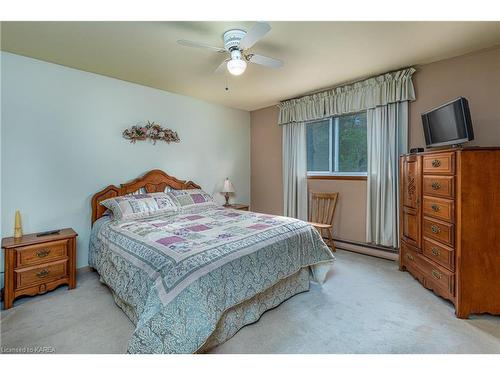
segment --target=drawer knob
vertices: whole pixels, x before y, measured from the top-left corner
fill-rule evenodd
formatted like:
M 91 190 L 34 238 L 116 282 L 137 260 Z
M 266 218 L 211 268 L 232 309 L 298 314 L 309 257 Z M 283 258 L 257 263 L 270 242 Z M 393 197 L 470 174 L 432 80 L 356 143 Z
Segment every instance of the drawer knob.
M 436 225 L 431 225 L 431 231 L 435 234 L 441 233 L 439 232 L 441 231 L 440 228 Z
M 433 182 L 431 185 L 432 189 L 435 190 L 439 190 L 441 188 L 441 184 L 440 186 L 439 182 Z
M 439 278 L 440 280 L 442 276 L 441 273 L 436 270 L 433 269 L 432 271 L 432 275 L 434 278 L 439 280 Z
M 435 168 L 439 167 L 440 165 L 441 167 L 441 161 L 437 159 L 434 159 L 432 162 L 432 166 Z
M 439 256 L 440 254 L 440 253 L 439 249 L 438 249 L 434 247 L 431 250 L 432 254 L 435 256 Z
M 406 254 L 407 258 L 408 259 L 412 261 L 414 260 L 414 257 L 410 254 Z
M 50 273 L 51 272 L 47 269 L 43 269 L 43 270 L 37 273 L 36 276 L 40 278 L 43 278 L 49 275 Z
M 40 258 L 43 258 L 49 255 L 50 254 L 50 250 L 48 249 L 43 249 L 45 250 L 41 250 L 37 252 L 37 256 Z
M 434 212 L 438 212 L 440 209 L 438 205 L 434 204 L 433 203 L 431 207 Z

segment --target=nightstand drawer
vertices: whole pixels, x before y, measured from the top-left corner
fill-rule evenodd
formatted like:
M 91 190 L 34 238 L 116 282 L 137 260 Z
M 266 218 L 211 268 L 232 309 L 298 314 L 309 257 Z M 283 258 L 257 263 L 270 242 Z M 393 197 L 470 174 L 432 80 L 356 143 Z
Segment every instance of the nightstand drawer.
M 24 267 L 49 262 L 53 260 L 67 256 L 68 239 L 21 247 L 16 249 L 17 255 L 17 267 Z
M 49 264 L 46 264 L 35 267 L 26 268 L 15 270 L 16 278 L 16 288 L 22 288 L 27 286 L 34 285 L 57 279 L 64 278 L 68 277 L 67 270 L 67 258 L 62 260 L 56 261 Z

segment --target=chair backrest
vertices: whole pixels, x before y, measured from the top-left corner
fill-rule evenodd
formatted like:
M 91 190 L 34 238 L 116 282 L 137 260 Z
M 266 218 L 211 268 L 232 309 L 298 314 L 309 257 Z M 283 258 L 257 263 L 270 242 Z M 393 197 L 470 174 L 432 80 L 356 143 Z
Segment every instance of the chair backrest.
M 311 191 L 310 196 L 309 222 L 314 222 L 333 225 L 333 219 L 338 198 L 339 192 L 332 193 L 312 192 Z

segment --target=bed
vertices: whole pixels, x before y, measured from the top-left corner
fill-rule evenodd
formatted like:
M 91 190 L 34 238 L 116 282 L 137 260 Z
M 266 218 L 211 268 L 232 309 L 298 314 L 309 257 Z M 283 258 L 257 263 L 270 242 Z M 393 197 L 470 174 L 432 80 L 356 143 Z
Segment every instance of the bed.
M 193 182 L 180 180 L 159 170 L 152 170 L 134 181 L 117 186 L 111 185 L 92 196 L 92 227 L 90 239 L 89 265 L 99 273 L 100 280 L 110 288 L 116 303 L 136 326 L 128 345 L 128 353 L 195 353 L 205 352 L 229 339 L 242 327 L 258 320 L 263 313 L 295 295 L 309 290 L 310 280 L 322 283 L 334 257 L 316 230 L 310 225 L 300 220 L 252 212 L 238 211 L 214 204 L 181 210 L 174 215 L 162 215 L 127 221 L 116 221 L 106 213 L 106 208 L 99 203 L 109 198 L 122 196 L 142 190 L 148 193 L 162 192 L 166 189 L 183 190 L 201 188 Z

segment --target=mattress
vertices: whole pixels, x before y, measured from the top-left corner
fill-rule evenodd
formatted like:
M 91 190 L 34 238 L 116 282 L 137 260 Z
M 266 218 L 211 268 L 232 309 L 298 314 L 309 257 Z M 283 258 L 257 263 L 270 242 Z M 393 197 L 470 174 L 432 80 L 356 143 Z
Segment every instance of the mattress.
M 316 230 L 308 224 L 300 220 L 251 212 L 239 211 L 219 206 L 125 222 L 116 222 L 106 216 L 95 222 L 91 232 L 89 264 L 99 272 L 102 281 L 110 287 L 117 303 L 136 325 L 128 346 L 128 353 L 193 353 L 224 341 L 244 325 L 252 322 L 252 317 L 241 318 L 250 310 L 254 311 L 254 321 L 264 312 L 262 306 L 274 306 L 292 295 L 294 276 L 301 275 L 300 287 L 295 288 L 296 293 L 304 291 L 304 273 L 320 281 L 334 257 Z M 220 334 L 221 321 L 223 328 L 229 316 L 235 323 Z M 257 306 L 252 302 L 259 301 L 259 296 L 275 302 Z

